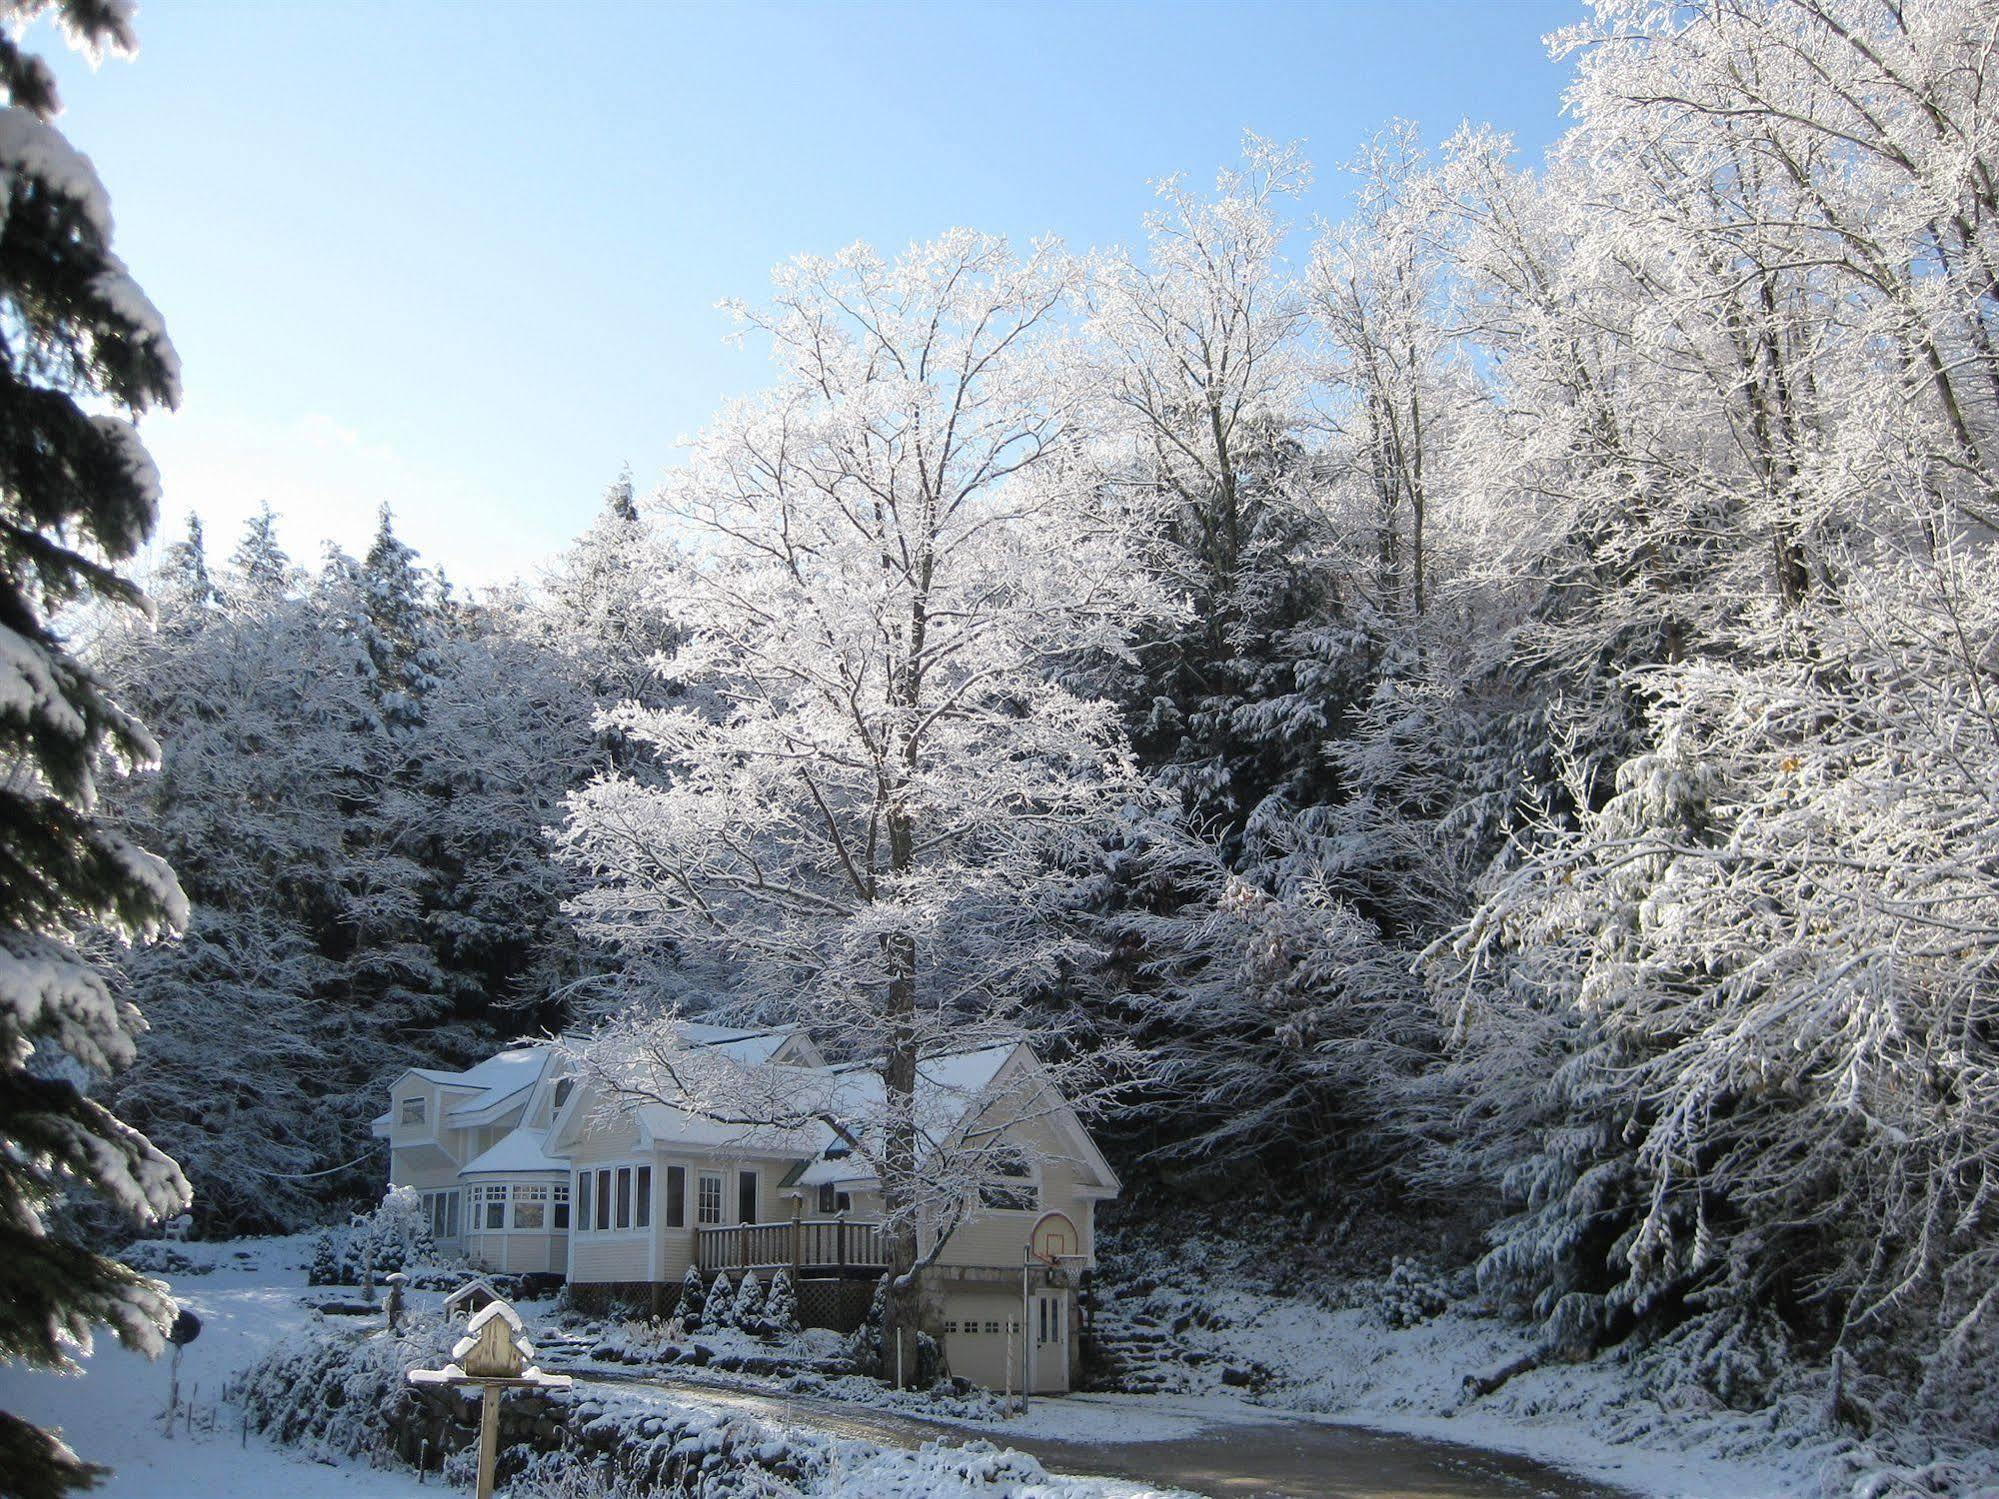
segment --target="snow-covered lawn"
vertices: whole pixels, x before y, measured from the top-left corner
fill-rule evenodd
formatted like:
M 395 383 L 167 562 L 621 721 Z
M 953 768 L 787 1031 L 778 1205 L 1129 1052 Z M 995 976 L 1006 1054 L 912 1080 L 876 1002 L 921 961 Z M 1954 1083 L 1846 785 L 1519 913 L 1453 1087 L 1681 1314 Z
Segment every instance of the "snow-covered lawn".
M 420 1492 L 413 1472 L 311 1463 L 252 1434 L 245 1442 L 235 1409 L 221 1406 L 215 1431 L 162 1430 L 169 1385 L 169 1358 L 148 1361 L 101 1337 L 81 1377 L 64 1378 L 11 1365 L 0 1368 L 0 1406 L 36 1422 L 59 1425 L 70 1445 L 88 1460 L 111 1465 L 115 1474 L 96 1492 L 105 1499 L 273 1499 L 395 1499 Z M 214 1407 L 225 1383 L 279 1338 L 304 1328 L 312 1314 L 300 1301 L 309 1239 L 303 1237 L 178 1246 L 196 1263 L 215 1266 L 209 1274 L 174 1278 L 175 1296 L 202 1319 L 202 1333 L 182 1354 L 181 1396 L 196 1400 L 201 1417 Z

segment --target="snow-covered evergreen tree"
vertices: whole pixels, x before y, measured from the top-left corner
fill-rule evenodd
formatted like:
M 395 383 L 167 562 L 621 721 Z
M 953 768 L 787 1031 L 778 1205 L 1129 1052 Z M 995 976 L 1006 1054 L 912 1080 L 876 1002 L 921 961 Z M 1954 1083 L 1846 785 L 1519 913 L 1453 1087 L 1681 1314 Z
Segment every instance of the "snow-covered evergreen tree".
M 796 1290 L 788 1271 L 781 1268 L 773 1275 L 764 1303 L 763 1315 L 767 1331 L 779 1336 L 798 1332 L 800 1327 Z
M 744 1273 L 744 1277 L 737 1290 L 730 1316 L 730 1324 L 746 1333 L 760 1333 L 766 1331 L 765 1287 L 752 1267 Z
M 701 1315 L 701 1324 L 710 1331 L 726 1330 L 736 1327 L 735 1314 L 736 1290 L 726 1271 L 717 1271 L 714 1279 L 707 1287 Z
M 144 1022 L 76 946 L 93 927 L 136 942 L 183 926 L 187 904 L 168 866 L 107 826 L 96 813 L 99 760 L 150 763 L 159 753 L 148 731 L 116 704 L 50 621 L 56 611 L 88 601 L 142 607 L 140 590 L 114 569 L 142 547 L 157 521 L 158 477 L 131 421 L 144 411 L 179 401 L 179 364 L 158 314 L 112 250 L 109 200 L 92 166 L 50 123 L 58 108 L 50 70 L 21 47 L 17 27 L 52 9 L 74 43 L 92 53 L 135 48 L 125 6 L 84 0 L 53 6 L 15 0 L 0 47 L 0 201 L 0 307 L 9 333 L 0 349 L 0 724 L 0 1016 L 0 1358 L 69 1370 L 101 1324 L 134 1349 L 157 1352 L 175 1310 L 164 1289 L 104 1255 L 51 1234 L 48 1215 L 71 1192 L 95 1192 L 139 1224 L 176 1214 L 188 1202 L 188 1185 L 175 1163 L 91 1095 L 100 1080 L 132 1062 Z M 94 1471 L 53 1434 L 0 1411 L 0 1470 L 11 1493 L 35 1499 L 88 1485 Z
M 689 1333 L 701 1331 L 705 1324 L 707 1297 L 705 1287 L 699 1269 L 691 1262 L 682 1279 L 676 1313 Z

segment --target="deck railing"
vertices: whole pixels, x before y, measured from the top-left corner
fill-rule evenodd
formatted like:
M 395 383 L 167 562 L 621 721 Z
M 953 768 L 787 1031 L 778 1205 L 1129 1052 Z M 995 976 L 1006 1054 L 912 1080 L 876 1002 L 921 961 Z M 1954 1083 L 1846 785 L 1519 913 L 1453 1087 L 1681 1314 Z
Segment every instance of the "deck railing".
M 797 1219 L 741 1225 L 697 1227 L 696 1263 L 703 1272 L 786 1269 L 796 1274 L 834 1275 L 884 1270 L 888 1262 L 886 1239 L 878 1223 L 841 1218 L 829 1219 Z

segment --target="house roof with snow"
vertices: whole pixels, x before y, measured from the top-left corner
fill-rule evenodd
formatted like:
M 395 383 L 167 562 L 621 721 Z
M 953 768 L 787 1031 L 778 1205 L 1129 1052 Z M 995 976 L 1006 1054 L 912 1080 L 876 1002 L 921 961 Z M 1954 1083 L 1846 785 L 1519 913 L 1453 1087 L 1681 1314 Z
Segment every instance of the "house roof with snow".
M 459 1175 L 503 1174 L 512 1175 L 540 1173 L 566 1174 L 569 1168 L 566 1161 L 545 1154 L 547 1130 L 519 1126 L 461 1168 Z

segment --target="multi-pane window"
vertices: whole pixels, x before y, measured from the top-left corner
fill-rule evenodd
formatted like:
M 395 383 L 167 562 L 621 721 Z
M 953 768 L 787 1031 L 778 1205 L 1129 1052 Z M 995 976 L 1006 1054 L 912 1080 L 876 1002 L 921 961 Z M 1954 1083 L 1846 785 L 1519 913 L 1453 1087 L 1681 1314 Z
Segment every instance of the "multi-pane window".
M 559 1232 L 568 1230 L 570 1223 L 570 1189 L 566 1183 L 552 1186 L 552 1229 Z
M 697 1220 L 698 1224 L 711 1225 L 721 1223 L 724 1185 L 723 1178 L 715 1174 L 703 1173 L 698 1177 Z
M 821 1215 L 831 1216 L 837 1213 L 845 1213 L 851 1210 L 851 1198 L 847 1192 L 837 1190 L 833 1183 L 824 1183 L 818 1189 L 818 1210 Z
M 982 1206 L 990 1210 L 1030 1212 L 1039 1211 L 1039 1193 L 1030 1165 L 1018 1155 L 1003 1155 L 986 1165 L 986 1180 L 980 1184 L 979 1193 Z
M 484 1188 L 484 1212 L 481 1226 L 487 1231 L 500 1231 L 504 1229 L 506 1218 L 507 1188 L 502 1185 L 489 1185 Z
M 406 1124 L 421 1124 L 425 1117 L 425 1099 L 421 1096 L 402 1099 L 400 1110 L 400 1122 Z
M 459 1194 L 455 1189 L 422 1193 L 422 1206 L 432 1239 L 454 1239 L 458 1236 Z
M 517 1230 L 539 1231 L 546 1225 L 549 1191 L 548 1187 L 522 1184 L 512 1188 L 513 1210 L 512 1227 Z
M 635 1178 L 634 1226 L 642 1229 L 651 1226 L 652 1168 L 647 1165 L 636 1168 Z

